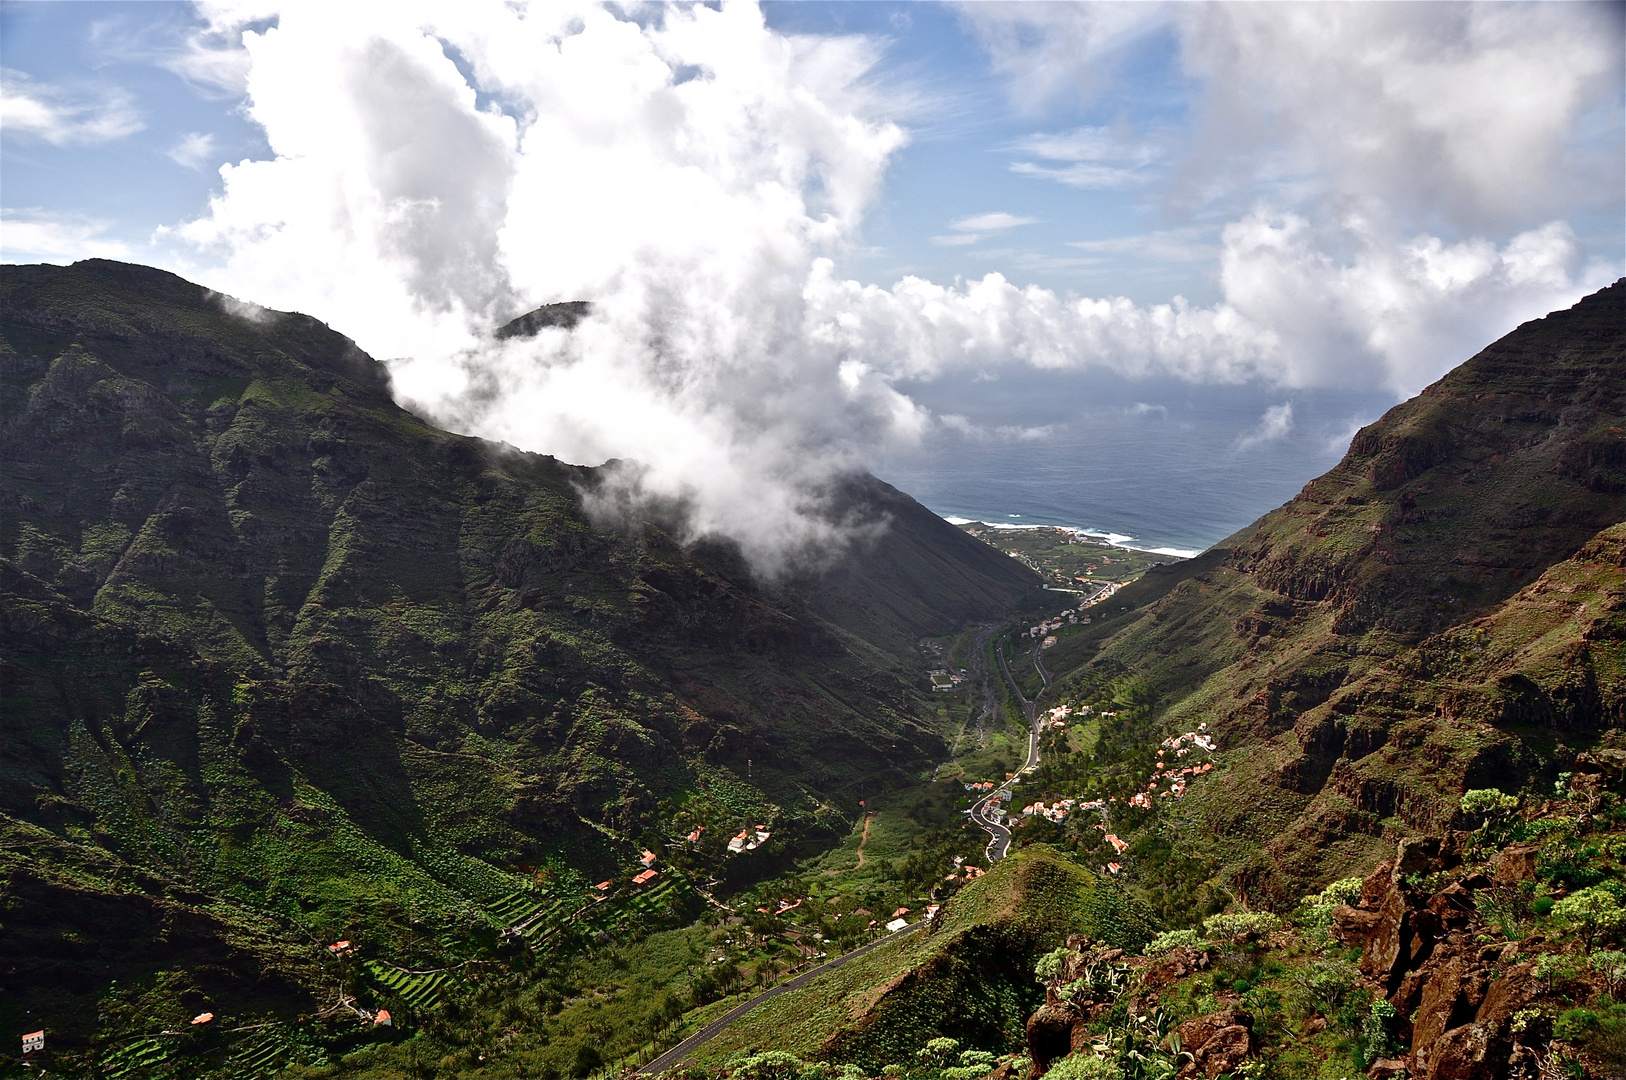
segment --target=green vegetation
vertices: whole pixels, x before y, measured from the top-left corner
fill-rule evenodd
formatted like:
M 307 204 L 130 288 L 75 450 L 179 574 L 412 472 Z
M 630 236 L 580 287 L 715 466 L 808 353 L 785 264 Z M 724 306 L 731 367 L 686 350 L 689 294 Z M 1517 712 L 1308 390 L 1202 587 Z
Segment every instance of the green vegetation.
M 869 1077 L 915 1053 L 927 1036 L 960 1040 L 961 1045 L 1004 1054 L 1021 1049 L 1023 1021 L 1042 998 L 1030 975 L 1034 960 L 1072 935 L 1081 933 L 1136 949 L 1155 932 L 1149 913 L 1114 884 L 1039 846 L 1001 863 L 948 899 L 928 932 L 918 932 L 890 942 L 793 993 L 784 995 L 751 1012 L 701 1050 L 697 1061 L 719 1066 L 741 1051 L 767 1047 L 859 1066 Z
M 725 544 L 677 545 L 674 520 L 588 520 L 582 502 L 599 473 L 442 432 L 394 404 L 384 368 L 317 320 L 276 312 L 252 321 L 226 311 L 208 291 L 156 270 L 94 260 L 71 267 L 6 267 L 0 273 L 0 418 L 4 418 L 0 566 L 7 717 L 0 740 L 0 948 L 9 959 L 0 1017 L 47 1027 L 58 1066 L 106 1059 L 188 1076 L 260 1067 L 390 1073 L 455 1072 L 503 1055 L 567 1076 L 589 1058 L 628 1054 L 734 980 L 655 961 L 614 996 L 607 956 L 634 956 L 641 941 L 682 926 L 842 841 L 860 817 L 859 800 L 911 787 L 941 758 L 945 745 L 914 642 L 999 617 L 1037 584 L 1033 574 L 870 477 L 853 477 L 831 494 L 842 521 L 886 523 L 861 552 L 825 573 L 765 586 Z M 771 835 L 736 855 L 726 845 L 746 825 Z M 639 1018 L 632 1027 L 594 1015 L 612 998 Z M 657 880 L 634 884 L 642 849 L 656 853 Z M 763 955 L 744 966 L 765 979 L 782 964 Z M 368 1018 L 388 1006 L 395 1024 L 377 1032 Z M 203 1011 L 217 1019 L 176 1041 Z
M 931 922 L 747 1013 L 685 1066 L 745 1080 L 978 1080 L 989 1073 L 1069 1077 L 1346 1076 L 1398 1055 L 1415 1076 L 1447 1076 L 1474 1046 L 1535 1074 L 1600 1075 L 1626 1052 L 1626 739 L 1626 432 L 1626 284 L 1517 331 L 1356 436 L 1346 460 L 1281 509 L 1192 561 L 1141 556 L 1053 530 L 953 529 L 871 477 L 838 485 L 831 512 L 890 526 L 831 571 L 762 584 L 725 544 L 677 545 L 674 520 L 593 521 L 582 507 L 598 473 L 440 432 L 392 403 L 384 370 L 322 324 L 291 314 L 248 323 L 170 274 L 96 262 L 0 270 L 0 404 L 6 460 L 0 554 L 6 720 L 0 737 L 0 946 L 9 960 L 0 1018 L 50 1030 L 48 1074 L 175 1077 L 593 1076 L 646 1060 L 758 991 L 877 938 L 898 909 Z M 986 867 L 967 784 L 1004 780 L 1024 759 L 1027 723 L 1000 672 L 1000 655 L 1044 722 L 1041 767 L 1014 783 L 1012 858 Z M 1128 583 L 1052 629 L 1045 684 L 1023 631 L 1079 600 L 1035 585 Z M 963 676 L 934 692 L 930 670 Z

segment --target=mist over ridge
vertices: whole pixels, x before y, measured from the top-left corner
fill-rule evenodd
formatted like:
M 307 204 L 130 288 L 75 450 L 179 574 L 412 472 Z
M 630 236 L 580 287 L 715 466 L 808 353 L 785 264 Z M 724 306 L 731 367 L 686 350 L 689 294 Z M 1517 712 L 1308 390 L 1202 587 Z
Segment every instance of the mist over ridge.
M 588 4 L 448 7 L 422 3 L 369 7 L 202 5 L 184 57 L 161 62 L 239 101 L 270 152 L 221 165 L 206 211 L 157 230 L 170 266 L 231 296 L 324 319 L 389 364 L 401 400 L 452 428 L 586 464 L 634 460 L 613 503 L 680 502 L 690 510 L 685 536 L 730 535 L 764 570 L 842 540 L 820 494 L 837 477 L 991 440 L 1023 440 L 1043 424 L 984 416 L 974 385 L 952 396 L 928 392 L 934 384 L 1085 372 L 1121 389 L 1146 382 L 1248 390 L 1257 418 L 1236 429 L 1232 450 L 1278 455 L 1305 413 L 1293 394 L 1352 395 L 1340 431 L 1427 383 L 1484 343 L 1615 278 L 1619 261 L 1593 238 L 1619 202 L 1607 192 L 1621 155 L 1599 132 L 1618 126 L 1619 10 L 1605 7 L 1353 9 L 1313 20 L 1298 8 L 959 8 L 954 19 L 1006 101 L 1002 153 L 1021 184 L 1129 205 L 1161 227 L 1142 236 L 1072 241 L 1071 268 L 1024 253 L 1023 237 L 1067 227 L 1042 215 L 968 205 L 929 242 L 991 268 L 939 280 L 869 246 L 877 215 L 897 216 L 888 187 L 966 105 L 942 79 L 892 62 L 908 27 L 806 30 L 801 12 L 746 5 L 619 9 Z M 1134 257 L 1183 270 L 1209 301 L 1071 289 L 1057 273 Z M 1130 72 L 1153 47 L 1188 100 L 1181 115 L 1146 112 Z M 578 324 L 500 340 L 491 331 L 539 305 L 575 301 L 593 305 Z M 37 246 L 47 225 L 7 228 Z M 1080 408 L 1101 406 L 1100 390 L 1084 387 Z

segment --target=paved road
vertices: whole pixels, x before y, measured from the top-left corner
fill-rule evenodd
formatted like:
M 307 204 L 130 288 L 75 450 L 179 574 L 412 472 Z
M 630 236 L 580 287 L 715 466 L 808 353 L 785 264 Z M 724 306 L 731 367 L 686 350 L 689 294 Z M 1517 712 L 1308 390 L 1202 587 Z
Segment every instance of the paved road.
M 1000 665 L 1008 684 L 1020 703 L 1029 727 L 1028 754 L 1023 766 L 1014 777 L 974 804 L 970 811 L 971 819 L 991 836 L 985 852 L 990 863 L 1004 858 L 1008 852 L 1011 836 L 1009 829 L 988 817 L 991 805 L 1011 787 L 1017 777 L 1038 764 L 1039 758 L 1039 736 L 1036 719 L 1037 705 L 1026 698 L 1010 673 L 1002 643 L 995 643 Z M 1048 673 L 1040 666 L 1039 671 L 1047 687 L 1049 683 Z
M 887 942 L 911 933 L 924 924 L 922 920 L 809 970 L 752 998 L 730 1010 L 637 1070 L 638 1074 L 651 1076 L 675 1068 L 702 1045 L 718 1035 L 736 1020 L 773 997 L 799 989 L 814 979 Z
M 1045 689 L 1049 689 L 1052 679 L 1042 661 L 1042 643 L 1034 649 L 1033 660 L 1036 669 L 1040 675 Z

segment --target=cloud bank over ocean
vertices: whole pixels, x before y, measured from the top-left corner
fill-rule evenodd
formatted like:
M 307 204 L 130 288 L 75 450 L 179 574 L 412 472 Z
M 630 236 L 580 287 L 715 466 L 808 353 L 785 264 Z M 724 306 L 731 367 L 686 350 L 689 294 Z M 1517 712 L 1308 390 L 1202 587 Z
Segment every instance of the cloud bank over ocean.
M 1606 7 L 1379 6 L 1375 8 L 968 6 L 963 16 L 1017 97 L 1037 110 L 1059 95 L 1110 95 L 1112 51 L 1146 33 L 1172 34 L 1196 91 L 1191 139 L 1139 150 L 1096 132 L 1029 142 L 1060 183 L 1141 183 L 1180 212 L 1226 214 L 1214 263 L 1219 299 L 1209 305 L 1075 296 L 989 274 L 975 280 L 862 283 L 842 274 L 921 106 L 879 69 L 885 43 L 865 36 L 782 35 L 752 6 L 605 9 L 594 5 L 382 5 L 206 6 L 217 67 L 242 80 L 247 113 L 265 132 L 273 156 L 221 167 L 223 187 L 204 215 L 174 228 L 199 261 L 182 269 L 223 292 L 322 317 L 392 364 L 399 393 L 456 428 L 583 463 L 629 458 L 614 504 L 684 499 L 690 535 L 729 534 L 766 570 L 846 535 L 822 510 L 830 477 L 967 421 L 923 407 L 899 384 L 1014 366 L 1281 388 L 1342 388 L 1410 394 L 1516 323 L 1572 302 L 1620 273 L 1585 250 L 1570 216 L 1595 212 L 1589 185 L 1620 174 L 1620 147 L 1596 136 L 1602 115 L 1619 130 L 1620 10 Z M 595 313 L 575 329 L 498 343 L 489 330 L 543 302 L 590 299 Z M 1034 226 L 1034 219 L 996 209 L 955 220 L 943 243 Z M 1246 438 L 1266 442 L 1292 427 L 1290 404 Z

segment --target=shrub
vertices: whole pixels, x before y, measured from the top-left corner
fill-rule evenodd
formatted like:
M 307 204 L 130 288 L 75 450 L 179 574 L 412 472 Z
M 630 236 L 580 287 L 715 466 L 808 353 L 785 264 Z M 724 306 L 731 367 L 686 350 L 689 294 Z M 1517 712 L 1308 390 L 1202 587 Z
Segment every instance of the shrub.
M 1336 906 L 1355 903 L 1359 899 L 1362 881 L 1358 876 L 1334 881 L 1316 895 L 1314 903 L 1318 905 Z
M 748 1057 L 735 1066 L 733 1075 L 740 1080 L 793 1080 L 801 1075 L 804 1063 L 794 1055 L 781 1051 L 766 1051 Z
M 1533 976 L 1551 983 L 1568 981 L 1573 975 L 1569 961 L 1562 953 L 1543 953 L 1537 959 L 1533 967 Z
M 997 1058 L 992 1052 L 973 1049 L 964 1051 L 959 1056 L 959 1065 L 942 1069 L 941 1074 L 944 1080 L 976 1080 L 991 1071 L 997 1063 Z
M 1053 1080 L 1121 1080 L 1123 1073 L 1116 1063 L 1086 1052 L 1073 1054 L 1054 1063 L 1044 1075 Z
M 1471 790 L 1464 793 L 1459 802 L 1460 810 L 1466 814 L 1490 816 L 1510 812 L 1518 807 L 1518 798 L 1504 794 L 1496 788 Z
M 1330 1015 L 1342 1001 L 1354 982 L 1354 970 L 1350 965 L 1331 960 L 1318 960 L 1292 973 L 1291 984 L 1296 990 L 1294 1012 L 1299 1019 L 1306 1018 L 1317 1011 Z
M 1549 915 L 1555 906 L 1555 902 L 1552 897 L 1542 896 L 1532 900 L 1531 905 L 1531 909 L 1536 916 L 1540 917 L 1545 917 Z
M 977 1080 L 985 1075 L 995 1067 L 997 1059 L 993 1053 L 986 1051 L 973 1049 L 964 1051 L 959 1056 L 959 1062 L 957 1066 L 943 1069 L 941 1073 L 944 1080 Z
M 938 1037 L 928 1041 L 922 1050 L 917 1053 L 917 1057 L 928 1067 L 939 1068 L 946 1066 L 955 1056 L 959 1049 L 959 1041 L 952 1038 Z
M 1038 959 L 1035 965 L 1035 978 L 1042 984 L 1048 984 L 1058 978 L 1066 961 L 1071 954 L 1067 948 L 1063 947 L 1053 950 Z
M 1597 936 L 1613 934 L 1626 924 L 1626 913 L 1613 893 L 1599 885 L 1578 891 L 1556 902 L 1552 909 L 1552 918 L 1580 933 L 1588 950 Z
M 1203 922 L 1204 933 L 1211 939 L 1257 938 L 1266 936 L 1281 925 L 1277 917 L 1269 913 L 1242 912 L 1211 916 Z
M 1319 893 L 1307 895 L 1302 899 L 1293 920 L 1320 944 L 1326 944 L 1332 921 L 1332 910 L 1341 905 L 1355 903 L 1359 898 L 1362 878 L 1346 878 L 1331 883 Z
M 1392 1004 L 1382 999 L 1377 999 L 1372 1004 L 1370 1012 L 1362 1027 L 1362 1033 L 1368 1055 L 1373 1058 L 1391 1057 L 1399 1048 L 1396 1036 L 1398 1013 Z
M 1178 947 L 1204 948 L 1207 944 L 1193 929 L 1181 929 L 1159 933 L 1147 945 L 1145 951 L 1147 955 L 1162 955 Z
M 1539 1008 L 1525 1008 L 1515 1012 L 1511 1020 L 1510 1028 L 1513 1033 L 1520 1034 L 1532 1029 L 1541 1018 L 1543 1014 Z
M 1590 965 L 1605 981 L 1607 991 L 1612 995 L 1616 994 L 1622 984 L 1626 982 L 1626 953 L 1613 950 L 1606 950 L 1595 953 L 1590 959 Z
M 1553 1033 L 1555 1038 L 1572 1043 L 1581 1043 L 1600 1026 L 1600 1018 L 1597 1013 L 1585 1008 L 1572 1008 L 1561 1013 L 1553 1023 Z

